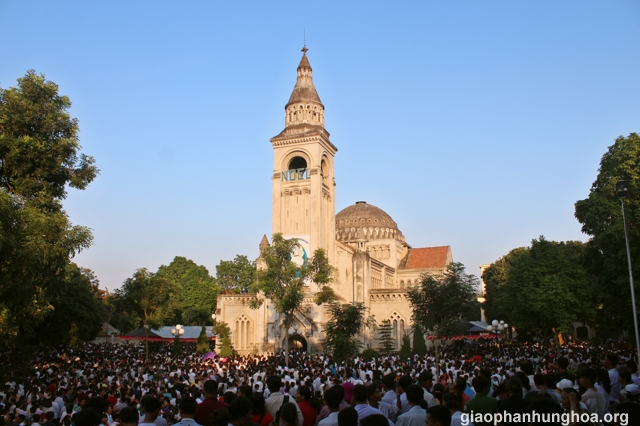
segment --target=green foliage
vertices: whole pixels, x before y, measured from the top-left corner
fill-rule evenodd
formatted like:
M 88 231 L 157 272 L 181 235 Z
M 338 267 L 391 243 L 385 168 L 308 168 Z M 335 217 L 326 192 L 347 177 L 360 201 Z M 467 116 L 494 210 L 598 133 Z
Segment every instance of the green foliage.
M 71 104 L 67 97 L 58 95 L 58 86 L 30 70 L 26 75 L 18 80 L 18 87 L 0 90 L 0 349 L 19 350 L 19 346 L 38 340 L 37 328 L 51 315 L 59 302 L 58 298 L 67 278 L 67 268 L 75 254 L 91 246 L 92 236 L 89 228 L 72 226 L 60 203 L 66 196 L 66 186 L 83 189 L 93 180 L 98 172 L 92 158 L 79 153 L 77 120 L 70 117 L 68 110 Z M 79 322 L 79 335 L 85 335 Z M 60 332 L 67 334 L 71 324 L 67 324 L 67 329 Z
M 176 310 L 173 317 L 168 323 L 183 323 L 187 325 L 195 325 L 211 323 L 211 314 L 215 309 L 217 296 L 220 291 L 215 279 L 209 275 L 207 268 L 183 257 L 178 256 L 168 265 L 161 265 L 155 276 L 168 280 L 173 285 L 178 299 L 175 304 Z
M 170 321 L 177 307 L 178 297 L 176 297 L 177 290 L 175 285 L 170 281 L 150 272 L 145 267 L 137 270 L 132 277 L 127 279 L 115 293 L 115 304 L 119 315 L 114 324 L 120 331 L 125 332 L 137 327 L 148 325 L 153 329 L 157 329 Z
M 426 274 L 422 276 L 422 280 L 419 284 L 408 289 L 408 296 L 413 310 L 412 317 L 413 323 L 419 326 L 429 334 L 440 337 L 447 334 L 454 334 L 460 331 L 460 318 L 470 304 L 477 297 L 475 288 L 479 286 L 479 281 L 475 276 L 465 274 L 463 265 L 459 263 L 451 263 L 442 276 L 437 276 Z
M 98 170 L 94 165 L 94 158 L 79 153 L 78 120 L 70 117 L 68 111 L 71 106 L 70 98 L 58 95 L 58 87 L 55 83 L 45 80 L 45 76 L 30 69 L 25 76 L 18 79 L 18 86 L 7 89 L 0 89 L 0 186 L 11 193 L 20 195 L 37 206 L 49 211 L 61 210 L 59 201 L 66 197 L 66 185 L 83 190 L 96 177 Z
M 374 349 L 370 348 L 366 349 L 362 352 L 361 357 L 365 360 L 371 360 L 380 357 L 380 353 Z
M 402 343 L 399 354 L 399 359 L 403 361 L 406 360 L 411 357 L 411 343 L 409 335 L 407 333 L 403 333 Z
M 346 361 L 357 354 L 362 346 L 362 344 L 358 338 L 358 334 L 365 328 L 374 328 L 376 324 L 373 317 L 366 317 L 366 313 L 367 309 L 363 303 L 359 302 L 355 302 L 348 304 L 342 304 L 335 302 L 329 305 L 329 311 L 331 318 L 321 327 L 326 336 L 323 343 L 326 353 L 331 353 L 336 362 Z
M 512 250 L 506 255 L 496 261 L 486 268 L 483 274 L 483 280 L 486 288 L 485 293 L 485 301 L 482 305 L 485 311 L 485 315 L 490 321 L 495 318 L 499 318 L 514 326 L 510 314 L 515 307 L 511 303 L 510 292 L 506 285 L 507 283 L 508 272 L 513 268 L 522 263 L 521 259 L 525 259 L 528 255 L 528 249 L 524 247 L 520 247 Z
M 482 316 L 481 313 L 481 303 L 476 299 L 469 303 L 465 311 L 462 315 L 462 319 L 468 321 L 480 321 Z
M 395 341 L 392 335 L 393 334 L 391 320 L 384 320 L 378 327 L 378 331 L 380 346 L 380 350 L 384 355 L 388 355 L 396 349 L 395 345 Z
M 221 340 L 221 348 L 218 354 L 219 356 L 224 357 L 229 357 L 233 355 L 233 352 L 231 346 L 231 342 L 229 337 L 223 337 Z
M 77 346 L 84 342 L 91 341 L 97 336 L 107 319 L 105 306 L 101 299 L 98 288 L 99 282 L 91 270 L 79 267 L 72 262 L 66 267 L 65 278 L 55 289 L 50 300 L 52 308 L 45 316 L 44 320 L 36 327 L 37 344 L 48 346 L 52 346 L 73 342 Z
M 226 322 L 222 321 L 216 321 L 216 322 L 213 328 L 213 331 L 216 336 L 216 338 L 219 338 L 230 337 L 231 332 L 230 328 Z
M 79 332 L 77 324 L 73 322 L 70 327 L 69 334 L 69 345 L 74 348 L 78 349 L 81 348 L 84 342 L 82 340 L 79 336 Z
M 413 338 L 413 354 L 417 354 L 423 356 L 427 354 L 427 348 L 423 330 L 419 325 L 414 327 Z
M 582 225 L 582 232 L 590 236 L 585 254 L 585 266 L 588 272 L 596 278 L 598 302 L 601 307 L 593 324 L 603 329 L 610 329 L 619 332 L 629 328 L 633 322 L 627 258 L 621 203 L 616 194 L 615 186 L 619 180 L 628 180 L 630 185 L 630 192 L 625 204 L 634 277 L 640 277 L 640 135 L 632 133 L 627 137 L 618 137 L 615 142 L 602 157 L 598 174 L 586 199 L 575 202 L 575 216 Z M 640 293 L 636 288 L 636 298 Z
M 237 255 L 233 261 L 221 261 L 216 267 L 216 280 L 219 287 L 224 291 L 234 293 L 248 293 L 255 280 L 256 270 L 256 265 L 254 261 L 250 261 L 246 256 L 241 255 Z
M 196 352 L 199 355 L 203 355 L 208 352 L 210 351 L 210 347 L 206 332 L 206 327 L 203 325 L 197 341 Z
M 595 297 L 593 281 L 583 266 L 585 247 L 584 243 L 572 241 L 558 243 L 546 240 L 541 236 L 539 240 L 533 240 L 531 247 L 515 249 L 485 270 L 484 277 L 486 288 L 486 314 L 489 319 L 497 318 L 506 321 L 523 333 L 539 332 L 544 333 L 555 332 L 565 333 L 571 330 L 573 321 L 591 322 L 595 315 Z
M 332 280 L 333 269 L 330 264 L 323 249 L 317 249 L 312 258 L 308 259 L 306 263 L 300 266 L 290 260 L 291 249 L 298 243 L 295 239 L 288 240 L 283 238 L 281 234 L 274 234 L 272 244 L 263 251 L 261 255 L 266 267 L 256 273 L 256 279 L 250 290 L 256 293 L 256 298 L 251 301 L 250 307 L 256 309 L 264 302 L 265 298 L 270 300 L 278 313 L 284 316 L 284 328 L 287 329 L 292 325 L 294 313 L 300 309 L 305 294 L 306 286 L 312 282 L 316 284 L 320 290 L 320 297 L 316 298 L 316 304 L 325 303 L 332 298 L 333 293 L 328 285 Z

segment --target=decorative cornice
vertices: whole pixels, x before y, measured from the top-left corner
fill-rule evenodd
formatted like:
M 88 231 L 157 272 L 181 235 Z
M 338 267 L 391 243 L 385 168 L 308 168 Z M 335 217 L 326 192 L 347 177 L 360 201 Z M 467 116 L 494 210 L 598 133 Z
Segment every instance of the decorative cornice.
M 217 296 L 220 300 L 221 306 L 226 306 L 224 305 L 233 306 L 237 306 L 239 305 L 244 306 L 248 306 L 251 300 L 255 299 L 255 294 L 221 294 Z
M 295 187 L 291 188 L 288 188 L 281 191 L 281 196 L 303 195 L 310 194 L 311 190 L 310 187 Z
M 370 303 L 379 303 L 402 302 L 407 302 L 409 301 L 407 292 L 396 289 L 370 289 Z

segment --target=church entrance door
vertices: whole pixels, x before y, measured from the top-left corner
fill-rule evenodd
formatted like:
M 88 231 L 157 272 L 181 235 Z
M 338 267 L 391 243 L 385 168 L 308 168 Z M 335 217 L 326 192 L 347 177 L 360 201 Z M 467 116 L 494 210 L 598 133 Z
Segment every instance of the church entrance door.
M 299 335 L 295 335 L 293 336 L 288 336 L 288 346 L 290 350 L 296 350 L 307 351 L 307 341 L 303 336 Z M 285 348 L 285 342 L 283 338 L 283 346 L 281 347 Z

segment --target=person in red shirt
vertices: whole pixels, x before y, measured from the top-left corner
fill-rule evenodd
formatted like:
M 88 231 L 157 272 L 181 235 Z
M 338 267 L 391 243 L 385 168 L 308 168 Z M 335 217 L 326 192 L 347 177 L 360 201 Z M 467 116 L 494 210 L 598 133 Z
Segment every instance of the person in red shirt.
M 203 387 L 205 399 L 197 406 L 195 415 L 194 416 L 194 420 L 199 424 L 203 426 L 212 426 L 210 416 L 215 410 L 223 408 L 228 408 L 228 404 L 219 401 L 216 399 L 218 387 L 216 380 L 209 380 L 205 382 Z
M 295 395 L 295 399 L 302 414 L 304 419 L 302 426 L 311 426 L 315 425 L 318 414 L 317 410 L 311 406 L 310 402 L 311 398 L 311 390 L 306 386 L 299 386 L 297 390 Z
M 261 426 L 269 426 L 273 420 L 271 415 L 266 412 L 265 404 L 265 400 L 263 394 L 257 392 L 252 394 L 251 400 L 253 405 L 253 416 L 252 421 L 257 424 Z

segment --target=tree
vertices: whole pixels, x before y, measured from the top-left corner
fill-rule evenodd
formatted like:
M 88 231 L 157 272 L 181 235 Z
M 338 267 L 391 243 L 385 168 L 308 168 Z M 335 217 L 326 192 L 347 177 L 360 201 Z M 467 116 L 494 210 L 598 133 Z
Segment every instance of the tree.
M 514 265 L 518 265 L 522 258 L 528 257 L 528 250 L 524 247 L 520 247 L 512 250 L 506 255 L 496 261 L 486 268 L 483 274 L 483 279 L 485 286 L 485 301 L 482 305 L 485 311 L 486 318 L 499 318 L 508 322 L 509 324 L 514 325 L 511 316 L 514 307 L 506 287 L 508 273 Z
M 173 317 L 173 313 L 176 308 L 176 287 L 171 281 L 150 272 L 145 267 L 136 271 L 132 277 L 125 280 L 122 287 L 116 290 L 115 294 L 119 299 L 119 312 L 124 315 L 125 321 L 130 321 L 129 326 L 139 327 L 147 325 L 152 329 L 158 329 Z M 120 327 L 125 327 L 126 322 L 122 322 Z M 129 329 L 121 328 L 121 332 Z
M 296 239 L 284 239 L 281 234 L 274 234 L 271 245 L 261 253 L 265 266 L 264 270 L 257 271 L 257 278 L 251 289 L 256 293 L 256 297 L 250 303 L 250 308 L 257 309 L 267 298 L 273 304 L 275 311 L 283 317 L 283 327 L 286 331 L 293 324 L 295 312 L 303 315 L 300 310 L 305 293 L 305 287 L 314 282 L 319 289 L 315 301 L 318 305 L 333 300 L 334 294 L 332 290 L 328 285 L 332 280 L 333 269 L 328 260 L 323 249 L 319 248 L 315 251 L 313 256 L 300 266 L 291 260 L 291 251 L 298 243 Z M 288 339 L 285 339 L 286 345 L 285 361 L 288 366 Z
M 593 279 L 587 272 L 583 265 L 585 246 L 582 242 L 552 242 L 541 238 L 532 242 L 531 247 L 515 249 L 506 256 L 490 266 L 485 272 L 484 280 L 487 287 L 486 298 L 487 313 L 490 318 L 503 319 L 523 333 L 557 334 L 570 332 L 575 321 L 592 322 L 596 311 Z
M 67 267 L 76 253 L 91 246 L 92 236 L 88 228 L 72 225 L 62 207 L 61 202 L 66 196 L 67 186 L 83 190 L 98 174 L 93 158 L 79 153 L 77 120 L 70 117 L 68 110 L 71 104 L 67 97 L 58 95 L 58 86 L 30 70 L 26 75 L 18 80 L 18 86 L 7 89 L 0 88 L 0 347 L 15 349 L 37 335 L 35 330 L 55 308 L 52 302 L 65 279 Z
M 392 336 L 392 326 L 390 320 L 383 320 L 381 324 L 378 327 L 378 331 L 380 346 L 380 350 L 384 355 L 388 355 L 395 350 L 395 341 Z
M 250 261 L 245 255 L 237 255 L 233 261 L 221 261 L 216 267 L 216 278 L 218 286 L 224 291 L 236 293 L 248 293 L 255 279 L 256 269 L 256 265 L 255 261 Z
M 174 285 L 177 297 L 176 310 L 172 322 L 178 323 L 182 322 L 186 325 L 197 325 L 211 322 L 211 314 L 215 309 L 217 296 L 220 290 L 215 279 L 211 277 L 206 267 L 199 265 L 184 257 L 176 256 L 169 265 L 161 265 L 155 276 L 166 279 Z
M 406 333 L 403 334 L 401 349 L 400 347 L 399 358 L 400 360 L 405 361 L 409 358 L 411 357 L 411 343 L 409 335 Z
M 85 342 L 93 340 L 99 333 L 105 321 L 105 307 L 98 288 L 99 282 L 91 270 L 78 267 L 75 263 L 71 263 L 66 267 L 65 278 L 55 289 L 53 296 L 50 300 L 52 308 L 46 315 L 44 319 L 36 328 L 34 343 L 46 346 L 51 346 L 70 343 L 74 339 L 76 347 Z
M 359 340 L 358 335 L 364 328 L 374 328 L 376 324 L 373 317 L 366 317 L 366 313 L 367 309 L 363 303 L 359 302 L 355 302 L 348 304 L 343 304 L 336 302 L 332 302 L 329 306 L 330 319 L 321 327 L 326 336 L 323 343 L 326 353 L 331 353 L 334 361 L 339 362 L 347 361 L 352 357 L 358 354 L 362 346 L 362 342 Z
M 224 357 L 229 357 L 233 355 L 233 351 L 231 347 L 231 342 L 229 337 L 227 336 L 228 337 L 223 337 L 221 340 L 221 347 L 218 355 Z
M 615 186 L 619 180 L 628 180 L 630 185 L 629 197 L 625 201 L 631 256 L 634 277 L 640 276 L 640 166 L 640 135 L 632 133 L 627 137 L 618 137 L 615 142 L 602 157 L 597 177 L 591 187 L 588 198 L 575 202 L 575 216 L 582 226 L 582 231 L 591 237 L 587 244 L 585 265 L 589 273 L 596 277 L 599 310 L 594 324 L 601 329 L 615 330 L 619 332 L 628 329 L 633 323 L 627 259 L 621 204 L 616 194 Z M 636 287 L 636 298 L 640 293 Z
M 459 333 L 460 321 L 461 317 L 469 305 L 476 297 L 476 289 L 479 285 L 479 281 L 474 275 L 467 275 L 464 271 L 464 266 L 460 263 L 451 263 L 441 277 L 425 273 L 421 278 L 421 282 L 416 286 L 409 288 L 407 293 L 412 309 L 412 322 L 418 325 L 426 332 L 436 337 L 436 344 L 443 335 Z M 439 378 L 439 352 L 436 346 L 436 361 L 437 374 Z
M 199 355 L 203 355 L 208 352 L 210 351 L 209 341 L 207 337 L 206 331 L 206 327 L 203 325 L 197 341 L 196 352 Z
M 415 325 L 413 333 L 413 353 L 418 355 L 423 356 L 427 354 L 427 348 L 423 330 L 419 325 Z
M 213 328 L 213 331 L 216 336 L 216 343 L 220 345 L 220 349 L 218 355 L 228 357 L 232 355 L 230 336 L 231 332 L 230 328 L 226 322 L 217 320 Z
M 59 211 L 61 207 L 59 201 L 66 198 L 66 186 L 84 190 L 98 173 L 93 157 L 79 154 L 78 121 L 70 116 L 68 111 L 71 106 L 70 98 L 58 95 L 58 87 L 55 83 L 45 80 L 45 76 L 30 69 L 25 76 L 18 79 L 18 86 L 4 90 L 0 88 L 0 187 L 4 188 L 10 193 L 19 195 L 48 211 Z

